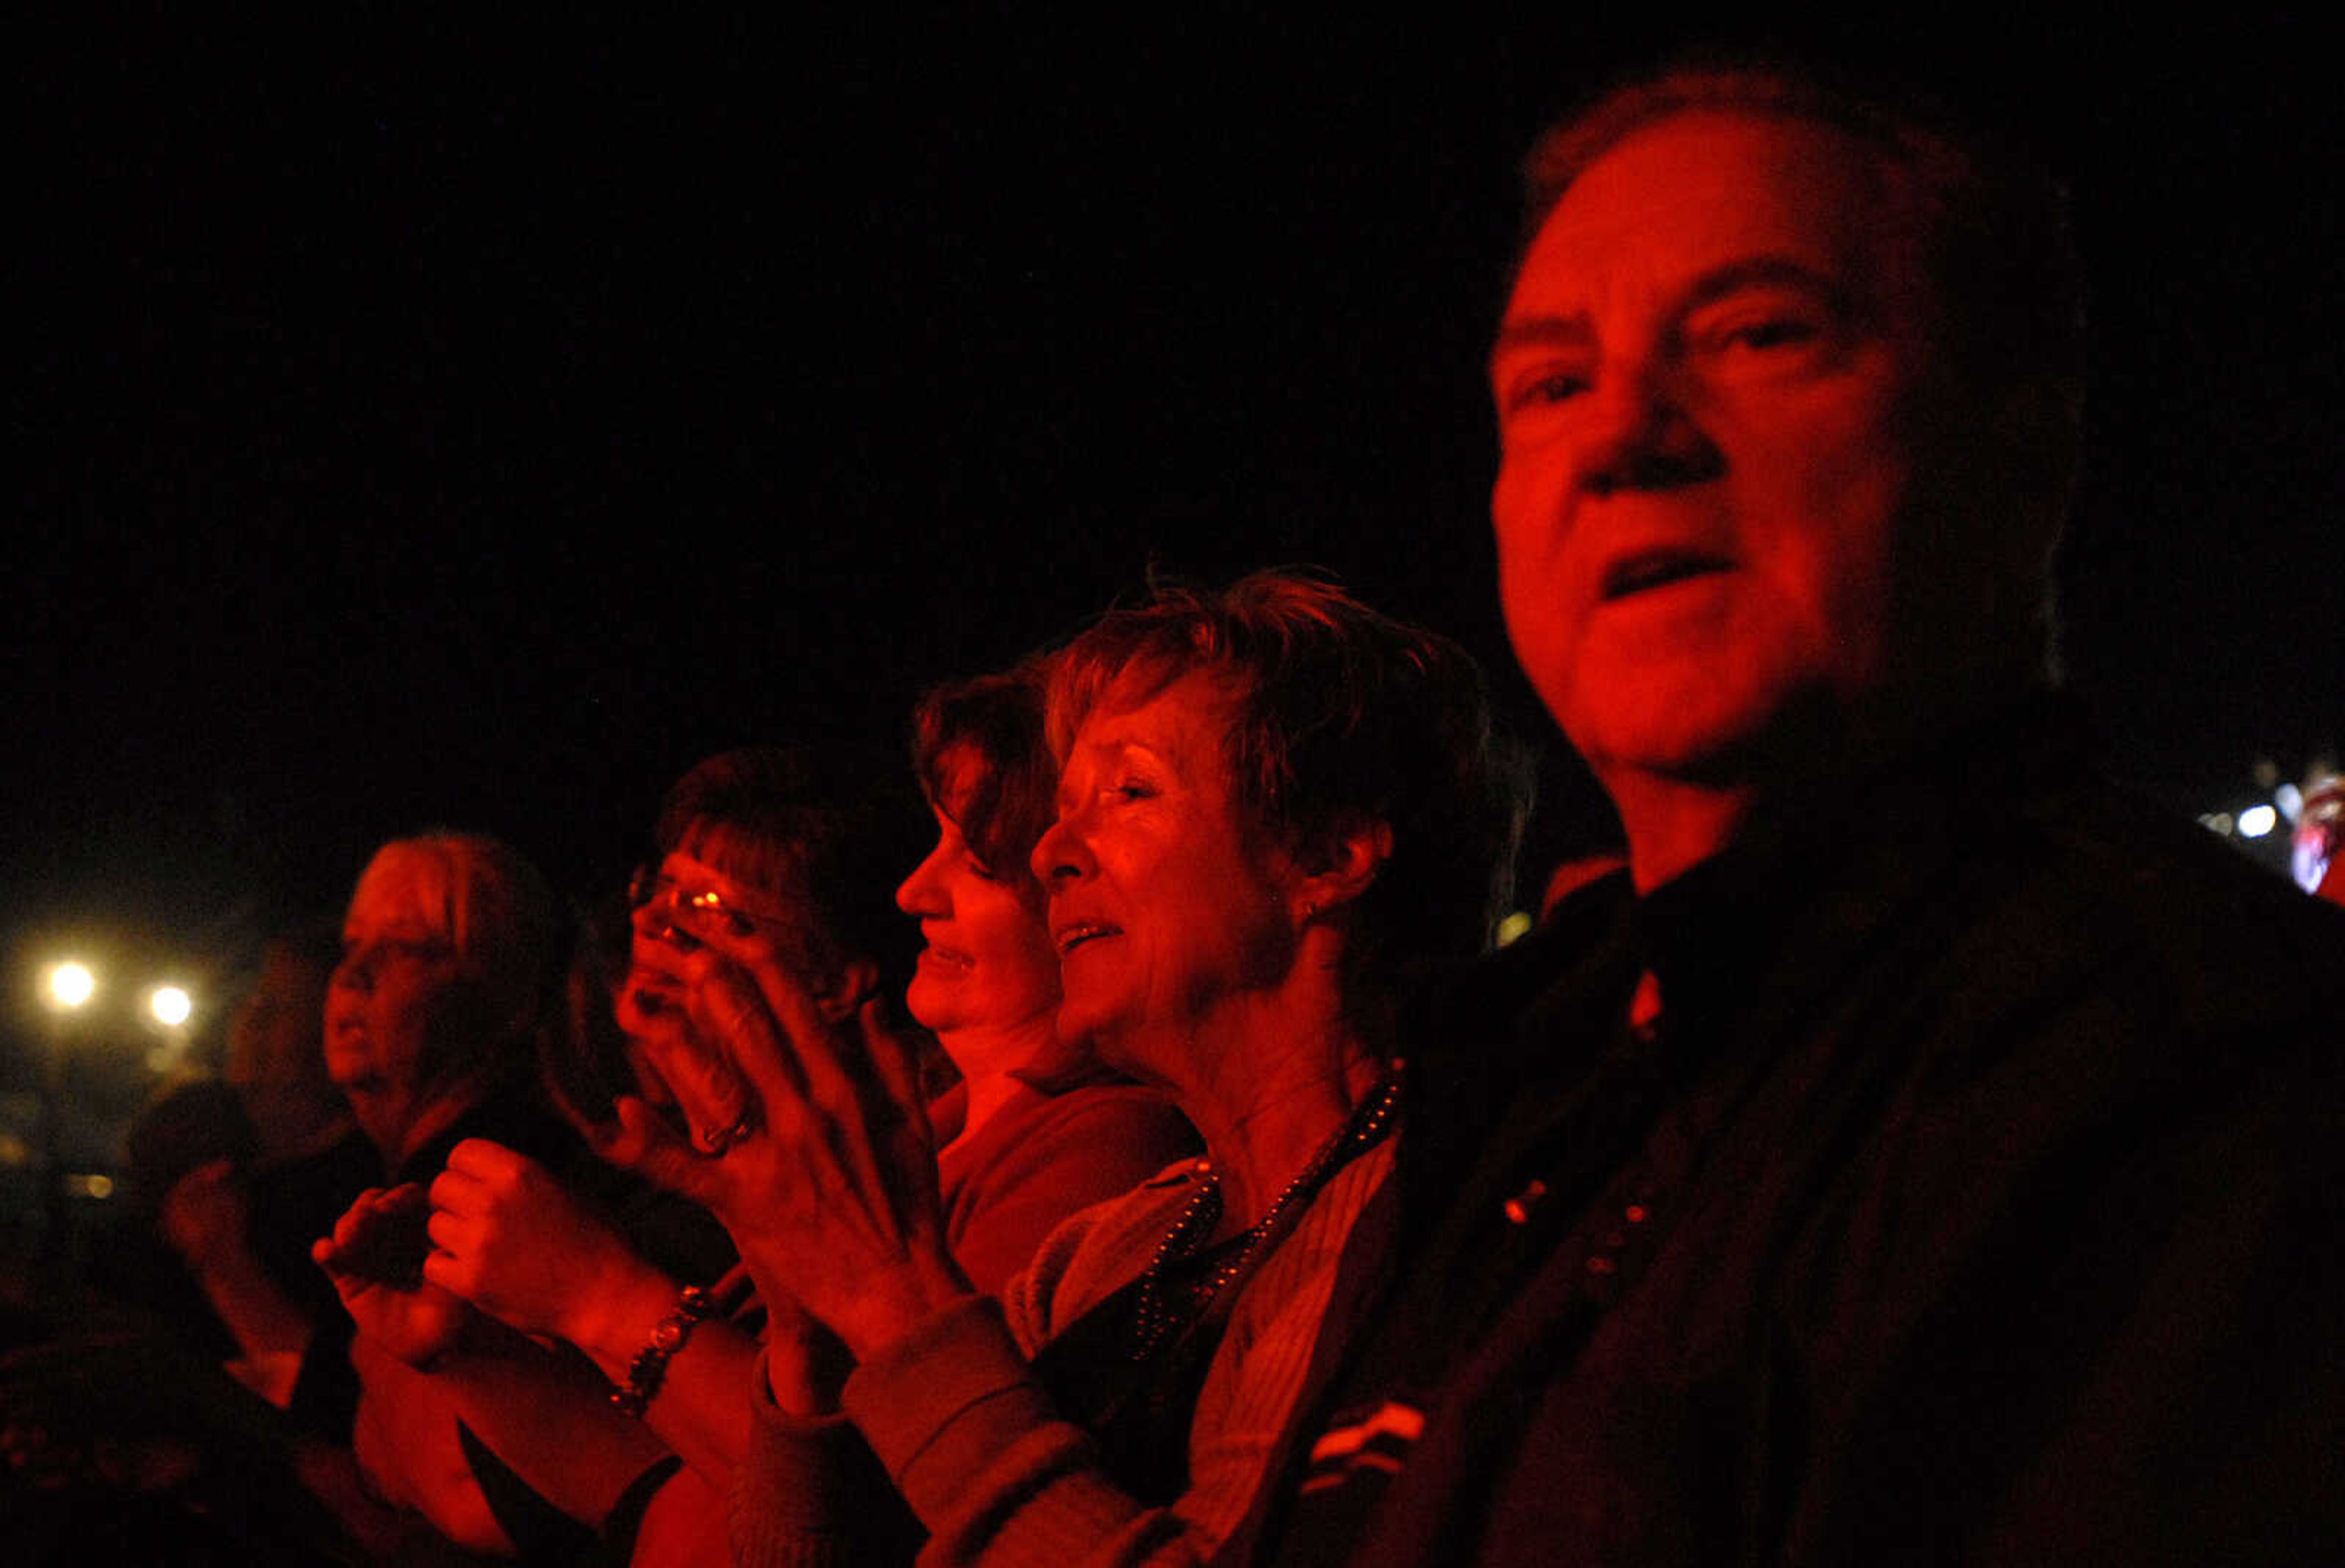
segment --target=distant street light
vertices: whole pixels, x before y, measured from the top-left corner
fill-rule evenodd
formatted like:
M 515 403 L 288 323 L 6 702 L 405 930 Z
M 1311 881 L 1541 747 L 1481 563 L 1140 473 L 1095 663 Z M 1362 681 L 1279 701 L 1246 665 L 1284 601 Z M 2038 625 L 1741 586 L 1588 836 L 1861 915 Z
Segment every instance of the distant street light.
M 83 964 L 69 961 L 54 966 L 48 974 L 48 991 L 53 1003 L 58 1007 L 68 1010 L 81 1007 L 95 993 L 96 982 L 93 973 Z
M 174 1027 L 186 1024 L 192 1013 L 192 1003 L 189 995 L 182 988 L 176 986 L 162 986 L 153 991 L 148 999 L 150 1011 L 155 1018 L 165 1026 Z
M 63 1180 L 62 1134 L 66 1096 L 66 1062 L 71 1017 L 91 1000 L 96 991 L 96 976 L 80 962 L 67 961 L 52 966 L 46 975 L 46 990 L 50 1009 L 49 1047 L 41 1083 L 42 1214 L 40 1253 L 43 1262 L 54 1268 L 65 1264 L 71 1254 L 66 1236 L 67 1215 Z

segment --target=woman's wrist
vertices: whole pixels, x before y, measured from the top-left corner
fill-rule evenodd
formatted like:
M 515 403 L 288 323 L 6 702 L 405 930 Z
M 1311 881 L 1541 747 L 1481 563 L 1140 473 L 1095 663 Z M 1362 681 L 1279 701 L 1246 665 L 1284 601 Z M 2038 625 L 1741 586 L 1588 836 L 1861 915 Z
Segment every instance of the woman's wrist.
M 634 1361 L 664 1320 L 675 1310 L 682 1286 L 661 1271 L 631 1257 L 606 1269 L 596 1286 L 581 1293 L 560 1334 L 590 1358 L 604 1375 L 623 1383 Z
M 830 1326 L 856 1361 L 868 1360 L 903 1339 L 935 1314 L 971 1292 L 971 1286 L 949 1259 L 924 1258 L 917 1254 L 899 1267 L 878 1274 L 860 1276 L 858 1291 Z

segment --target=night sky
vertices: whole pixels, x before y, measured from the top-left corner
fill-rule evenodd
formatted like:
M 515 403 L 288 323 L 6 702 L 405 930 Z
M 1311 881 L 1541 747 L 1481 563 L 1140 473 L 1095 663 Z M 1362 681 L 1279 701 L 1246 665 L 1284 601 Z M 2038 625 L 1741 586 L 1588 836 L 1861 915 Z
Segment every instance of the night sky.
M 1383 607 L 1454 632 L 1490 662 L 1518 713 L 1535 714 L 1504 652 L 1484 510 L 1493 450 L 1480 365 L 1515 231 L 1514 165 L 1538 126 L 1612 72 L 1695 35 L 1579 19 L 1475 34 L 1436 7 L 1416 22 L 1099 21 L 1063 25 L 1020 9 L 906 12 L 852 26 L 506 35 L 353 5 L 327 32 L 225 31 L 95 9 L 17 59 L 17 502 L 6 537 L 8 767 L 0 925 L 15 996 L 65 940 L 97 941 L 117 965 L 224 976 L 272 921 L 334 907 L 376 841 L 437 823 L 507 835 L 576 895 L 624 876 L 664 785 L 708 751 L 748 741 L 848 735 L 894 746 L 916 692 L 1061 634 L 1156 570 L 1216 580 L 1265 563 L 1323 564 Z M 2178 37 L 1992 27 L 1981 41 L 1874 20 L 1853 57 L 1894 69 L 2032 143 L 2072 179 L 2096 314 L 2090 462 L 2064 567 L 2067 664 L 2132 775 L 2184 810 L 2246 804 L 2259 756 L 2293 777 L 2340 739 L 2340 290 L 2337 86 L 2309 39 L 2245 23 Z M 1848 41 L 1812 32 L 1777 40 L 1850 55 Z

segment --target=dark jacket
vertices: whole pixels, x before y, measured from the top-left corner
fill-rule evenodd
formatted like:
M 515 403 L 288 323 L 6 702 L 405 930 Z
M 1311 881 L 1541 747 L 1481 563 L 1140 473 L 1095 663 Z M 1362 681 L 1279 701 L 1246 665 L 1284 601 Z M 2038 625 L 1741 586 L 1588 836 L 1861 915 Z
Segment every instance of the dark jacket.
M 1770 829 L 1640 902 L 1616 887 L 1575 902 L 1557 932 L 1501 960 L 1445 1009 L 1465 1027 L 1420 1034 L 1395 1206 L 1351 1260 L 1325 1391 L 1283 1489 L 1237 1553 L 1292 1562 L 1561 1563 L 2345 1560 L 2345 1357 L 2337 1334 L 2345 1297 L 2345 921 L 2208 835 L 2107 787 L 2084 759 L 2065 711 L 2041 704 L 1851 789 L 1841 812 Z M 1623 1022 L 1639 974 L 1660 976 L 1662 1022 L 1642 1038 Z

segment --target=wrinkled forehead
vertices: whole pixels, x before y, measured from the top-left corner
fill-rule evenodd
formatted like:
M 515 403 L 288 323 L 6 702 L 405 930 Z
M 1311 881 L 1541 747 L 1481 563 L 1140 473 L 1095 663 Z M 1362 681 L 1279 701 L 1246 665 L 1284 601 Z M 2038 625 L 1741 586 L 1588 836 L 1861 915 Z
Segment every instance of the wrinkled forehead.
M 1879 150 L 1845 130 L 1811 119 L 1737 110 L 1688 109 L 1639 126 L 1592 159 L 1558 197 L 1525 253 L 1508 314 L 1599 312 L 1642 291 L 1668 291 L 1726 269 L 1781 262 L 1842 283 L 1853 294 L 1884 302 L 1923 300 L 1922 212 L 1912 182 Z
M 1103 686 L 1083 718 L 1076 737 L 1079 745 L 1132 737 L 1143 729 L 1156 746 L 1179 742 L 1188 750 L 1226 759 L 1228 736 L 1253 682 L 1244 667 L 1229 660 L 1142 660 L 1128 664 Z

